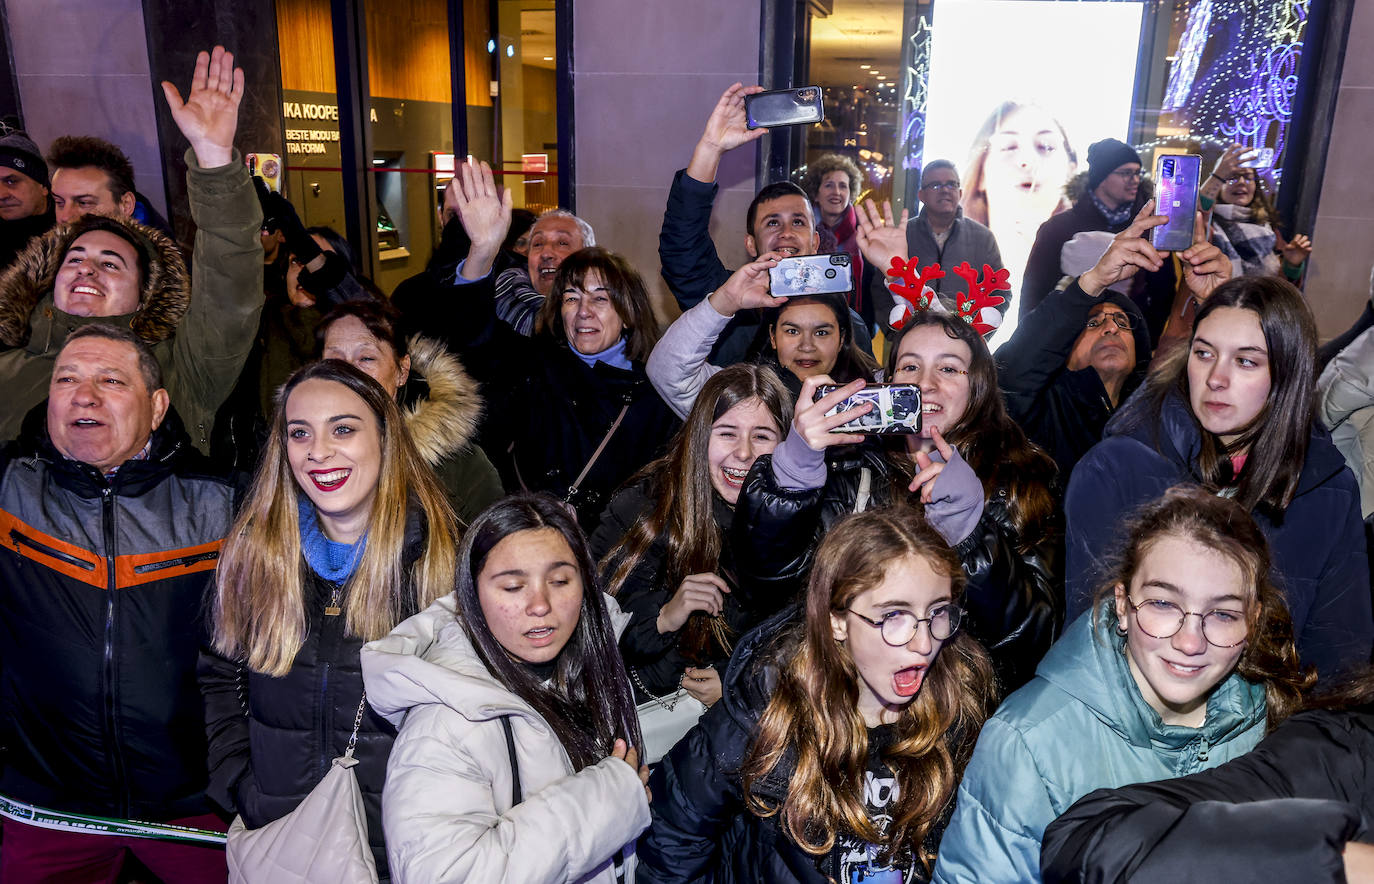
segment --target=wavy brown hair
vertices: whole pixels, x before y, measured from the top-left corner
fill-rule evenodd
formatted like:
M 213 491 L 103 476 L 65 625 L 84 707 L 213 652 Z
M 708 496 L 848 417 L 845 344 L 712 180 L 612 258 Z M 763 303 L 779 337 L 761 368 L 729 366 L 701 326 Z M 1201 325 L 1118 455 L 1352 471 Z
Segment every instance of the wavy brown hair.
M 368 640 L 384 637 L 402 620 L 453 589 L 458 531 L 454 514 L 436 477 L 417 452 L 395 402 L 376 381 L 347 363 L 326 359 L 299 369 L 278 392 L 270 434 L 248 496 L 225 541 L 216 574 L 213 644 L 217 651 L 231 658 L 243 658 L 250 670 L 275 677 L 287 674 L 307 635 L 306 593 L 307 569 L 301 547 L 297 501 L 302 496 L 287 459 L 285 406 L 293 391 L 307 380 L 321 380 L 340 384 L 361 398 L 378 424 L 381 441 L 381 469 L 366 533 L 367 544 L 355 570 L 342 589 L 346 634 Z M 418 509 L 426 528 L 422 553 L 406 575 L 401 566 L 408 512 Z
M 929 872 L 935 856 L 923 843 L 946 810 L 995 697 L 994 676 L 988 657 L 977 641 L 961 631 L 944 643 L 916 697 L 898 714 L 896 739 L 882 758 L 897 780 L 900 802 L 886 832 L 880 832 L 865 810 L 863 787 L 868 754 L 868 729 L 858 709 L 860 675 L 848 651 L 833 637 L 831 615 L 845 611 L 860 593 L 880 585 L 891 562 L 917 556 L 950 580 L 953 599 L 959 600 L 966 583 L 959 559 L 917 511 L 900 506 L 874 509 L 845 517 L 832 528 L 818 548 L 807 591 L 805 620 L 785 644 L 779 684 L 761 718 L 740 771 L 750 811 L 764 817 L 777 814 L 787 835 L 809 854 L 824 855 L 832 849 L 841 830 L 880 846 L 884 863 L 918 862 Z M 775 806 L 753 793 L 752 786 L 778 768 L 785 755 L 796 759 L 782 804 Z
M 590 272 L 598 274 L 623 325 L 623 335 L 626 341 L 625 355 L 634 362 L 646 362 L 659 336 L 659 329 L 643 278 L 625 258 L 602 247 L 592 246 L 580 250 L 568 256 L 560 265 L 550 293 L 536 317 L 535 330 L 537 334 L 551 334 L 555 340 L 568 343 L 561 312 L 563 294 L 570 288 L 582 288 Z
M 1223 555 L 1238 566 L 1251 593 L 1245 607 L 1249 628 L 1246 646 L 1237 663 L 1236 672 L 1248 681 L 1265 686 L 1268 730 L 1273 728 L 1302 707 L 1305 692 L 1316 682 L 1315 667 L 1301 667 L 1295 643 L 1292 622 L 1282 591 L 1272 582 L 1270 551 L 1265 537 L 1249 513 L 1238 502 L 1212 494 L 1198 485 L 1178 485 L 1167 490 L 1161 497 L 1140 509 L 1129 527 L 1128 540 L 1118 559 L 1113 573 L 1096 592 L 1094 607 L 1098 639 L 1114 634 L 1119 626 L 1115 605 L 1106 602 L 1114 598 L 1117 586 L 1129 587 L 1145 556 L 1162 537 L 1171 536 L 1187 539 Z
M 1023 539 L 1034 546 L 1062 531 L 1052 488 L 1057 478 L 1057 465 L 1043 449 L 1029 440 L 1019 425 L 1008 415 L 998 383 L 995 360 L 982 337 L 967 323 L 953 314 L 917 311 L 891 343 L 885 377 L 893 379 L 905 337 L 918 327 L 931 326 L 940 327 L 949 338 L 965 342 L 972 354 L 967 375 L 970 387 L 968 405 L 957 423 L 941 432 L 948 443 L 955 447 L 981 480 L 987 497 L 1001 490 L 1007 493 L 1007 510 Z M 892 449 L 889 458 L 899 488 L 894 485 L 894 499 L 904 498 L 906 486 L 915 473 L 905 449 Z
M 765 406 L 777 424 L 779 440 L 792 422 L 792 397 L 773 370 L 756 364 L 735 364 L 716 373 L 703 386 L 684 425 L 674 439 L 667 454 L 643 468 L 629 483 L 653 479 L 657 483 L 654 510 L 636 522 L 622 540 L 606 554 L 601 564 L 603 574 L 608 574 L 606 592 L 616 595 L 653 545 L 664 537 L 667 546 L 666 565 L 663 580 L 664 586 L 677 587 L 687 575 L 717 571 L 722 548 L 722 531 L 714 516 L 715 491 L 711 482 L 708 452 L 713 424 L 731 408 L 754 399 Z M 680 632 L 679 641 L 683 647 L 704 647 L 710 616 L 696 611 Z

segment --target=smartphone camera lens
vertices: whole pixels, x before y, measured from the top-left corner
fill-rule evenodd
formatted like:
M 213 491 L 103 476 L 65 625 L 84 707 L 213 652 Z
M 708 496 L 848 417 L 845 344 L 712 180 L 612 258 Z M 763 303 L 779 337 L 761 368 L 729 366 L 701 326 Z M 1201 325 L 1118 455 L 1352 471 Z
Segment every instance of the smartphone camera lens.
M 828 279 L 834 279 L 837 275 L 835 270 L 832 268 L 830 268 L 825 271 L 825 277 Z

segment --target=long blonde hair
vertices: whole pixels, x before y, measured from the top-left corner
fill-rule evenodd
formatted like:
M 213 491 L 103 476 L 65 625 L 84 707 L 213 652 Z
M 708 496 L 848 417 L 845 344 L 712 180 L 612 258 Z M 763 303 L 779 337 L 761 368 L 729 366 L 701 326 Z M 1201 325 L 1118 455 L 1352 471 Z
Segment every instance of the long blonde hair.
M 370 641 L 385 636 L 403 619 L 452 590 L 458 537 L 456 518 L 434 474 L 417 453 L 395 402 L 374 380 L 346 363 L 329 359 L 299 369 L 278 392 L 269 438 L 247 499 L 224 544 L 216 578 L 213 644 L 220 653 L 245 660 L 251 670 L 274 677 L 287 674 L 307 635 L 306 593 L 307 569 L 302 552 L 298 516 L 299 489 L 287 460 L 285 406 L 293 390 L 306 380 L 325 380 L 343 385 L 362 399 L 377 420 L 381 439 L 381 469 L 366 533 L 367 544 L 355 571 L 344 586 L 345 629 L 348 635 Z M 402 566 L 408 512 L 414 509 L 422 516 L 425 532 L 423 551 L 406 575 Z
M 923 844 L 949 803 L 995 697 L 992 665 L 978 642 L 961 631 L 945 642 L 917 696 L 898 715 L 896 739 L 882 757 L 896 778 L 900 799 L 888 829 L 882 833 L 868 816 L 864 802 L 864 777 L 868 755 L 868 729 L 858 709 L 860 675 L 849 653 L 832 637 L 831 614 L 845 611 L 859 594 L 880 584 L 890 563 L 914 555 L 951 580 L 953 600 L 958 601 L 967 582 L 958 558 L 920 514 L 902 505 L 846 516 L 831 529 L 817 551 L 806 598 L 806 618 L 799 634 L 784 646 L 790 655 L 781 669 L 779 684 L 760 720 L 740 772 L 750 811 L 765 817 L 777 814 L 787 835 L 806 852 L 821 856 L 833 849 L 838 831 L 846 831 L 881 848 L 883 861 L 892 864 L 915 860 L 928 871 L 935 857 Z M 796 760 L 782 804 L 774 807 L 753 792 L 752 786 L 768 775 L 792 752 Z

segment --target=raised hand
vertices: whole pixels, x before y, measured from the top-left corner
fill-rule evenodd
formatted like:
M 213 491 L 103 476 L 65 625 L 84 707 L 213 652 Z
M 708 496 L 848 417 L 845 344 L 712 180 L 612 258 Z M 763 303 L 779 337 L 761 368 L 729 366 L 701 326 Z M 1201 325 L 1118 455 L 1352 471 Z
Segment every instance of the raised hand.
M 729 593 L 730 589 L 723 579 L 712 573 L 702 573 L 687 576 L 667 604 L 661 608 L 657 618 L 657 629 L 660 634 L 672 633 L 680 630 L 694 611 L 701 611 L 711 615 L 719 615 L 723 609 L 723 595 Z
M 1126 229 L 1116 235 L 1107 250 L 1097 264 L 1079 277 L 1079 285 L 1087 295 L 1096 296 L 1109 286 L 1133 276 L 1141 269 L 1156 271 L 1162 267 L 1165 253 L 1158 252 L 1144 237 L 1145 231 L 1168 222 L 1167 216 L 1153 214 L 1155 203 L 1153 199 L 1146 202 L 1132 222 Z
M 1303 264 L 1312 253 L 1312 244 L 1310 238 L 1302 234 L 1297 234 L 1292 239 L 1281 245 L 1280 250 L 1283 260 L 1290 266 L 1297 267 Z
M 1226 181 L 1238 175 L 1244 163 L 1254 159 L 1257 155 L 1254 150 L 1239 144 L 1232 144 L 1219 158 L 1212 172 L 1203 183 L 1200 191 L 1203 196 L 1215 199 L 1220 192 Z
M 856 241 L 865 260 L 874 267 L 884 272 L 890 267 L 893 256 L 905 260 L 909 257 L 906 230 L 909 218 L 909 211 L 904 209 L 899 218 L 895 218 L 890 200 L 883 202 L 881 213 L 872 200 L 866 200 L 856 210 L 857 225 Z
M 808 377 L 804 382 L 795 408 L 791 432 L 797 434 L 814 452 L 838 444 L 853 444 L 863 441 L 865 437 L 861 434 L 831 432 L 836 428 L 872 410 L 874 403 L 866 402 L 834 415 L 826 415 L 828 411 L 866 386 L 864 379 L 856 380 L 827 394 L 818 400 L 813 400 L 818 387 L 836 383 L 825 375 Z
M 513 202 L 510 190 L 500 191 L 497 187 L 490 166 L 485 162 L 465 161 L 458 167 L 445 192 L 445 206 L 452 205 L 471 241 L 471 246 L 462 268 L 463 279 L 476 280 L 484 278 L 490 271 L 510 226 Z
M 741 83 L 736 83 L 725 90 L 709 117 L 702 135 L 694 149 L 687 171 L 688 176 L 704 183 L 714 182 L 720 158 L 725 152 L 760 138 L 768 131 L 762 128 L 752 130 L 748 129 L 744 103 L 744 96 L 764 91 L 761 86 L 745 86 Z
M 233 66 L 233 55 L 217 45 L 210 54 L 203 51 L 198 54 L 187 99 L 183 102 L 180 92 L 169 80 L 161 84 L 175 123 L 190 143 L 201 168 L 213 168 L 226 165 L 231 161 L 239 107 L 244 93 L 244 71 Z
M 718 289 L 709 296 L 712 307 L 722 316 L 733 316 L 741 309 L 779 307 L 787 302 L 786 297 L 773 297 L 770 292 L 770 271 L 782 257 L 779 252 L 767 252 L 739 269 Z
M 1196 212 L 1195 217 L 1193 244 L 1179 255 L 1185 266 L 1185 282 L 1194 297 L 1203 303 L 1220 284 L 1230 279 L 1234 268 L 1231 261 L 1208 239 L 1208 227 L 1203 212 Z
M 919 450 L 916 455 L 918 471 L 908 489 L 919 494 L 928 521 L 950 546 L 956 546 L 972 533 L 982 515 L 985 503 L 984 492 L 981 482 L 970 466 L 944 438 L 938 429 L 932 429 L 932 438 L 938 458 Z

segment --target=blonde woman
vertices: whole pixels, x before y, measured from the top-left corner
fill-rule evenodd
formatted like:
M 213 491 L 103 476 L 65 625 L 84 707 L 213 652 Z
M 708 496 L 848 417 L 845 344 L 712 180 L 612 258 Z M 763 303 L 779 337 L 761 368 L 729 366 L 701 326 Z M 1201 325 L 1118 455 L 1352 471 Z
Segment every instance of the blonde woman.
M 222 551 L 213 606 L 213 651 L 202 658 L 201 682 L 206 701 L 210 745 L 211 797 L 240 814 L 250 830 L 291 813 L 347 747 L 364 693 L 359 658 L 362 643 L 379 638 L 453 588 L 457 537 L 454 517 L 441 487 L 416 450 L 393 398 L 374 380 L 346 363 L 328 360 L 299 369 L 279 392 L 271 433 L 254 483 Z M 363 797 L 371 846 L 382 881 L 388 879 L 381 821 L 381 793 L 395 729 L 363 704 L 354 767 Z

